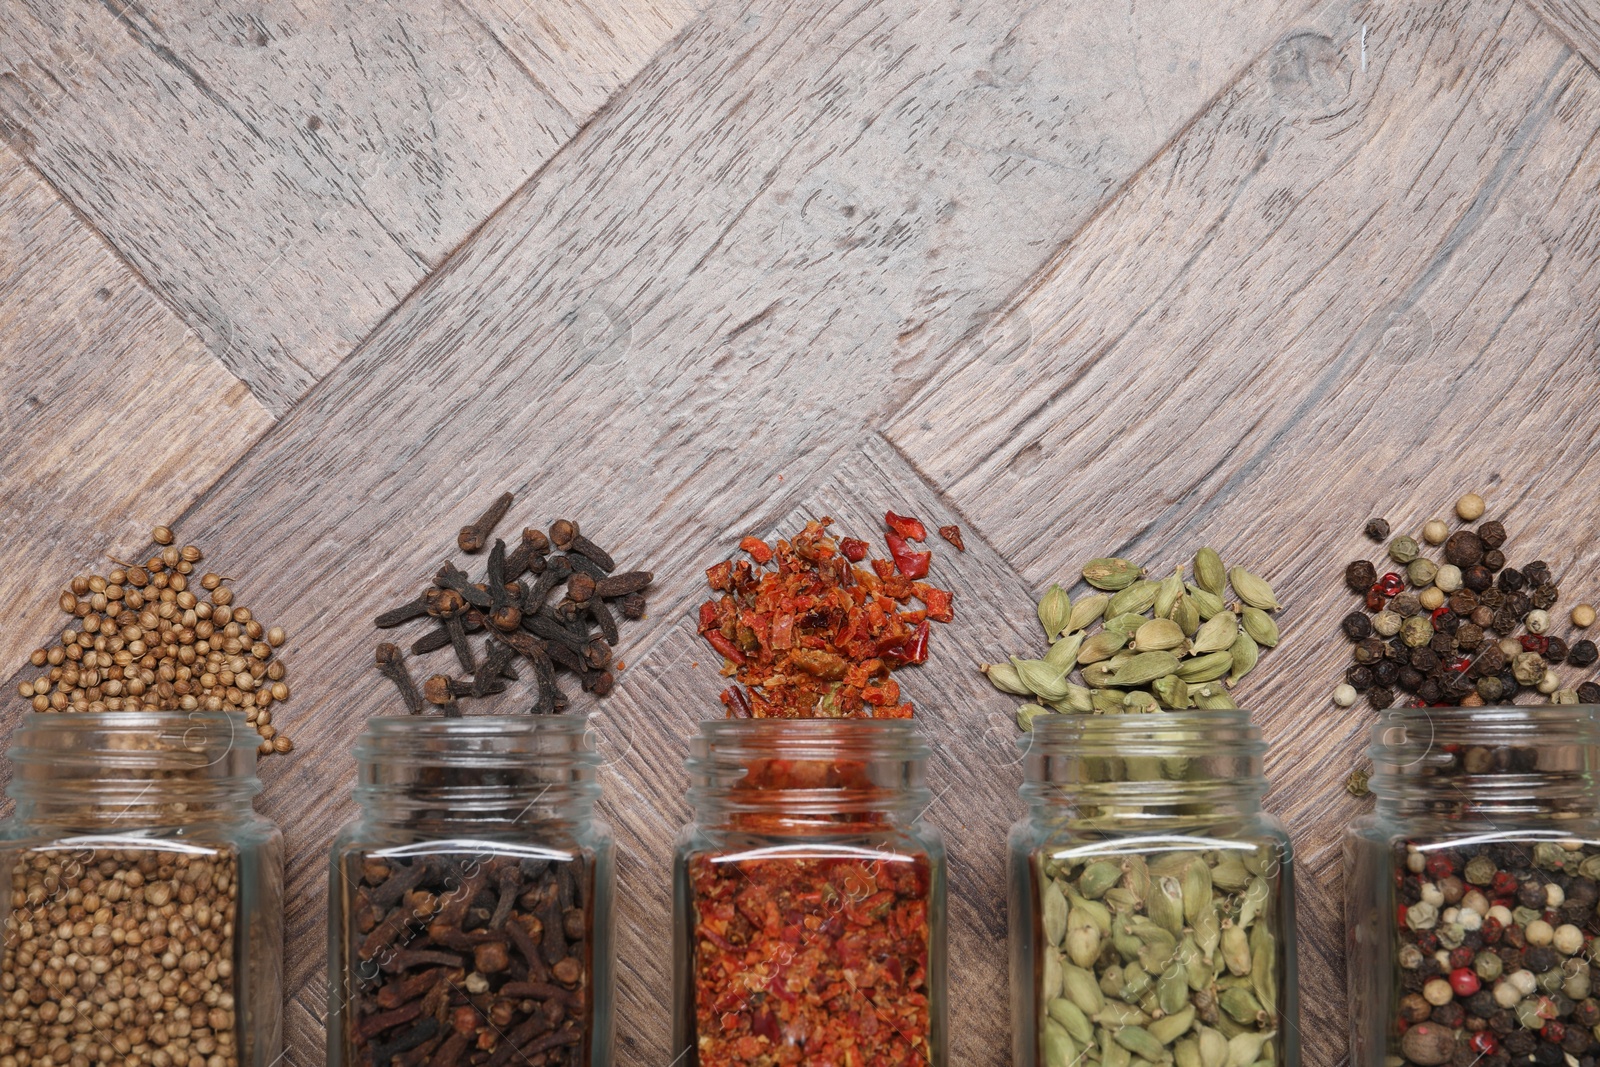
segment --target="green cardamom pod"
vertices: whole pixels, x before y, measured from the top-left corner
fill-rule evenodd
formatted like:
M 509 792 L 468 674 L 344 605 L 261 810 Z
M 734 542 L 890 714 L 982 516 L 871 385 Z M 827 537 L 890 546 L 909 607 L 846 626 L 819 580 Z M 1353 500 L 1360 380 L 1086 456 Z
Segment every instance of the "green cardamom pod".
M 981 664 L 979 668 L 996 688 L 1004 692 L 1021 696 L 1028 696 L 1032 695 L 1011 663 L 995 663 L 993 664 Z
M 1121 880 L 1123 873 L 1119 864 L 1106 860 L 1097 860 L 1088 864 L 1078 878 L 1078 887 L 1083 896 L 1092 900 L 1100 899 Z
M 1122 968 L 1122 981 L 1116 997 L 1128 1003 L 1136 1003 L 1154 986 L 1154 980 L 1135 959 Z
M 1152 1062 L 1159 1062 L 1166 1058 L 1164 1044 L 1147 1030 L 1139 1026 L 1126 1025 L 1119 1028 L 1114 1035 L 1117 1042 L 1134 1054 Z
M 1070 964 L 1062 963 L 1062 972 L 1065 996 L 1089 1017 L 1093 1018 L 1103 1010 L 1106 1002 L 1102 993 L 1092 974 L 1088 971 Z
M 1186 635 L 1192 637 L 1196 634 L 1201 621 L 1201 614 L 1193 598 L 1186 595 L 1179 597 L 1173 609 L 1172 618 L 1180 627 Z
M 1123 715 L 1127 710 L 1123 703 L 1122 692 L 1102 687 L 1091 689 L 1091 698 L 1093 706 L 1093 713 L 1104 715 Z M 1092 667 L 1087 670 L 1098 670 L 1098 667 Z
M 1145 616 L 1138 613 L 1130 612 L 1110 617 L 1104 622 L 1104 631 L 1122 634 L 1130 638 L 1145 623 L 1150 620 Z
M 1106 605 L 1111 597 L 1105 594 L 1097 593 L 1080 597 L 1072 606 L 1065 632 L 1072 633 L 1084 630 L 1094 622 L 1102 618 Z
M 1081 675 L 1084 683 L 1092 689 L 1105 689 L 1113 685 L 1115 667 L 1109 663 L 1092 663 L 1082 668 Z M 1115 713 L 1123 713 L 1120 694 L 1116 702 Z M 1100 702 L 1096 701 L 1097 711 L 1101 708 Z
M 1152 891 L 1152 882 L 1147 863 L 1143 857 L 1135 855 L 1126 857 L 1124 861 L 1125 871 L 1125 885 L 1135 896 L 1142 903 L 1148 899 Z
M 1178 624 L 1169 619 L 1157 617 L 1143 622 L 1134 634 L 1129 647 L 1137 652 L 1154 651 L 1168 651 L 1177 649 L 1184 645 L 1186 638 Z
M 1153 606 L 1154 615 L 1159 618 L 1170 618 L 1177 600 L 1184 592 L 1183 573 L 1181 567 L 1175 570 L 1173 574 L 1161 581 Z
M 1185 868 L 1182 881 L 1182 894 L 1184 917 L 1192 925 L 1202 912 L 1211 906 L 1213 885 L 1210 868 L 1202 857 L 1196 857 Z
M 1228 1064 L 1254 1065 L 1260 1060 L 1263 1048 L 1275 1035 L 1275 1031 L 1248 1032 L 1235 1035 L 1228 1042 Z
M 1192 703 L 1188 684 L 1176 675 L 1172 674 L 1159 679 L 1152 684 L 1152 691 L 1163 706 L 1170 709 L 1181 710 L 1190 707 Z
M 1186 586 L 1186 594 L 1194 603 L 1202 619 L 1209 619 L 1225 609 L 1226 605 L 1222 596 L 1200 587 L 1191 583 Z
M 1091 900 L 1079 894 L 1069 883 L 1065 888 L 1070 907 L 1069 916 L 1069 933 L 1073 923 L 1072 912 L 1080 913 L 1083 920 L 1094 926 L 1102 936 L 1108 936 L 1111 931 L 1112 916 L 1109 907 L 1096 900 Z
M 1176 1043 L 1173 1048 L 1174 1059 L 1177 1067 L 1206 1067 L 1201 1057 L 1198 1038 L 1184 1038 Z
M 1164 1016 L 1170 1016 L 1174 1013 L 1181 1011 L 1190 999 L 1186 975 L 1181 967 L 1171 967 L 1156 980 L 1156 996 L 1157 1004 Z M 1168 1043 L 1188 1029 L 1187 1023 L 1170 1037 L 1162 1037 L 1163 1044 Z
M 1035 719 L 1042 715 L 1049 714 L 1049 710 L 1037 704 L 1028 703 L 1019 706 L 1016 711 L 1016 719 L 1018 727 L 1023 731 L 1031 731 Z
M 1196 1009 L 1190 1004 L 1184 1006 L 1188 1000 L 1187 989 L 1180 981 L 1179 987 L 1182 991 L 1183 1000 L 1179 1003 L 1179 1007 L 1164 1017 L 1151 1023 L 1148 1028 L 1149 1032 L 1164 1045 L 1171 1044 L 1190 1030 L 1196 1018 Z
M 1268 885 L 1264 878 L 1257 876 L 1252 879 L 1242 896 L 1238 921 L 1239 926 L 1248 928 L 1265 909 L 1270 893 Z
M 1240 1024 L 1249 1025 L 1256 1025 L 1265 1020 L 1265 1012 L 1252 990 L 1241 987 L 1233 987 L 1224 991 L 1218 998 L 1219 1005 L 1226 1014 Z
M 1054 948 L 1045 947 L 1043 954 L 1043 960 L 1041 982 L 1041 998 L 1047 1000 L 1060 996 L 1063 990 L 1063 964 L 1061 956 Z
M 1066 696 L 1062 699 L 1050 701 L 1050 706 L 1058 712 L 1086 714 L 1092 712 L 1094 708 L 1091 696 L 1091 691 L 1085 687 L 1070 683 L 1066 684 Z
M 1032 694 L 1044 700 L 1064 699 L 1066 695 L 1066 670 L 1052 665 L 1043 660 L 1026 660 L 1013 656 L 1011 662 L 1022 682 Z
M 1211 982 L 1214 972 L 1211 962 L 1206 953 L 1201 950 L 1195 934 L 1186 934 L 1179 947 L 1179 958 L 1183 968 L 1184 986 L 1191 991 L 1198 991 L 1206 988 Z M 1215 914 L 1214 906 L 1208 905 L 1207 914 Z M 1199 923 L 1195 925 L 1198 933 Z
M 1233 642 L 1238 632 L 1238 617 L 1230 611 L 1222 611 L 1215 614 L 1198 628 L 1191 646 L 1193 655 L 1203 655 L 1228 649 Z
M 1141 614 L 1151 609 L 1159 592 L 1160 583 L 1141 579 L 1112 595 L 1106 609 L 1106 618 L 1127 613 Z
M 1126 961 L 1136 960 L 1143 946 L 1139 939 L 1133 935 L 1131 923 L 1127 922 L 1118 922 L 1113 924 L 1112 943 L 1118 954 Z
M 1071 1038 L 1064 1027 L 1050 1019 L 1045 1019 L 1041 1038 L 1043 1067 L 1070 1067 L 1076 1058 L 1077 1051 Z
M 1076 666 L 1077 656 L 1085 638 L 1082 632 L 1063 637 L 1053 643 L 1043 658 L 1048 663 L 1065 671 L 1070 671 Z
M 1131 890 L 1118 886 L 1105 891 L 1103 901 L 1117 913 L 1130 913 L 1136 911 L 1142 904 Z
M 1238 706 L 1227 692 L 1220 685 L 1206 684 L 1191 688 L 1191 698 L 1195 707 L 1204 710 L 1213 710 L 1236 709 Z
M 1243 603 L 1264 610 L 1277 610 L 1280 606 L 1270 585 L 1264 580 L 1242 567 L 1235 566 L 1229 572 L 1229 578 L 1234 591 Z
M 1215 550 L 1207 546 L 1201 548 L 1196 552 L 1192 565 L 1196 583 L 1203 589 L 1220 597 L 1225 590 L 1227 573 L 1220 556 Z
M 1242 622 L 1244 630 L 1258 645 L 1273 647 L 1277 644 L 1280 636 L 1278 625 L 1264 610 L 1251 606 L 1245 606 L 1242 611 Z
M 1215 903 L 1202 911 L 1193 924 L 1195 944 L 1207 970 L 1211 961 L 1219 946 L 1222 926 L 1219 913 Z M 1204 987 L 1207 981 L 1202 981 L 1196 986 L 1191 976 L 1191 985 L 1197 990 Z
M 1068 593 L 1058 584 L 1052 584 L 1037 604 L 1037 616 L 1045 631 L 1047 641 L 1055 641 L 1070 620 L 1071 605 Z
M 1269 1024 L 1275 1020 L 1277 997 L 1275 939 L 1266 922 L 1257 922 L 1249 934 L 1252 963 L 1252 987 L 1267 1013 Z
M 1235 684 L 1257 665 L 1260 653 L 1260 646 L 1248 632 L 1240 631 L 1229 650 L 1233 658 L 1233 664 L 1229 674 L 1229 684 Z
M 1250 884 L 1251 874 L 1235 854 L 1225 853 L 1213 868 L 1211 873 L 1214 886 L 1227 893 L 1238 893 L 1244 891 Z
M 1042 891 L 1041 910 L 1042 925 L 1048 941 L 1051 945 L 1058 946 L 1062 944 L 1067 929 L 1068 905 L 1066 898 L 1060 887 L 1054 882 L 1049 882 Z
M 1252 962 L 1247 931 L 1237 926 L 1230 926 L 1222 931 L 1221 950 L 1223 959 L 1230 973 L 1241 976 L 1249 975 Z
M 1090 1044 L 1094 1038 L 1094 1025 L 1077 1005 L 1067 999 L 1058 997 L 1050 1000 L 1047 1009 L 1047 1015 L 1063 1027 L 1074 1040 L 1080 1044 Z
M 1179 658 L 1169 651 L 1151 651 L 1139 653 L 1115 667 L 1112 684 L 1118 687 L 1127 687 L 1144 685 L 1164 676 L 1176 672 L 1179 668 Z
M 1182 934 L 1184 925 L 1183 891 L 1179 880 L 1170 876 L 1161 876 L 1155 880 L 1154 892 L 1147 902 L 1147 909 L 1150 919 L 1175 937 Z
M 1229 672 L 1232 666 L 1232 656 L 1226 650 L 1188 658 L 1179 665 L 1174 673 L 1192 686 L 1197 684 L 1216 680 Z
M 1230 1046 L 1227 1038 L 1216 1030 L 1208 1027 L 1199 1030 L 1199 1043 L 1203 1067 L 1231 1067 Z M 1252 1058 L 1241 1062 L 1247 1065 L 1255 1062 Z
M 1083 567 L 1082 576 L 1094 588 L 1114 592 L 1124 589 L 1139 579 L 1144 569 L 1127 560 L 1111 557 L 1093 559 Z
M 1097 1021 L 1104 1026 L 1120 1027 L 1127 1026 L 1142 1026 L 1150 1022 L 1150 1016 L 1136 1004 L 1108 999 Z M 1128 994 L 1124 990 L 1124 998 Z
M 1081 666 L 1103 662 L 1125 647 L 1128 639 L 1124 634 L 1103 631 L 1085 639 L 1080 647 L 1077 657 L 1077 664 Z
M 1099 955 L 1101 944 L 1101 933 L 1093 921 L 1079 909 L 1074 908 L 1070 914 L 1065 939 L 1065 947 L 1068 957 L 1075 966 L 1086 968 L 1091 968 Z
M 1113 1029 L 1103 1027 L 1101 1034 L 1100 1063 L 1101 1067 L 1132 1067 L 1132 1052 L 1116 1042 Z

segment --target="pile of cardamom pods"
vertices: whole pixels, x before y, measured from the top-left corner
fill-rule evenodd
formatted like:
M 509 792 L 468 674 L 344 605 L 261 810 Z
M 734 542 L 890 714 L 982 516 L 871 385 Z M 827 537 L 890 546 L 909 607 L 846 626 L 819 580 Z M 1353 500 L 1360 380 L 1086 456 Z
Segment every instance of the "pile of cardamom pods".
M 1042 888 L 1039 1017 L 1040 1064 L 1045 1067 L 1176 1063 L 1176 1067 L 1251 1067 L 1276 1063 L 1280 964 L 1274 927 L 1276 898 L 1267 873 L 1272 870 L 1271 848 L 1091 856 L 1064 861 L 1040 854 L 1037 871 Z
M 1181 565 L 1163 580 L 1146 579 L 1144 568 L 1121 558 L 1097 558 L 1084 565 L 1082 578 L 1094 589 L 1073 601 L 1060 585 L 1052 585 L 1040 600 L 1036 611 L 1050 646 L 1041 659 L 1011 656 L 1008 662 L 979 665 L 993 685 L 1008 693 L 1033 699 L 1017 709 L 1018 726 L 1029 731 L 1036 716 L 1053 712 L 1113 714 L 1194 708 L 1225 709 L 1237 707 L 1226 689 L 1255 667 L 1262 648 L 1277 645 L 1280 629 L 1270 613 L 1281 607 L 1269 583 L 1242 567 L 1225 568 L 1219 554 L 1208 546 L 1195 553 L 1190 581 Z

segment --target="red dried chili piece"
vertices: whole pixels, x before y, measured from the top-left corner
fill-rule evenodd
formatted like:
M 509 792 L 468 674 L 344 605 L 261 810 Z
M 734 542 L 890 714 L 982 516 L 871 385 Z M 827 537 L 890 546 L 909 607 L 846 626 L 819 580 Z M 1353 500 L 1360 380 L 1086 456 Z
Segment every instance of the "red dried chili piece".
M 905 538 L 891 531 L 885 538 L 891 554 L 900 573 L 907 578 L 914 579 L 925 577 L 929 571 L 932 553 L 913 551 Z
M 927 536 L 926 526 L 919 520 L 912 517 L 901 516 L 889 510 L 885 515 L 885 520 L 890 529 L 903 538 L 919 542 L 925 541 Z
M 746 656 L 725 636 L 719 630 L 704 635 L 709 644 L 727 659 L 736 664 L 742 665 L 747 662 Z
M 946 622 L 953 621 L 953 593 L 918 582 L 913 587 L 914 595 L 925 604 L 926 617 L 935 621 Z
M 852 563 L 858 563 L 865 559 L 869 548 L 867 542 L 854 538 L 842 538 L 839 543 L 840 553 Z
M 749 554 L 756 563 L 764 565 L 770 562 L 773 557 L 773 550 L 765 541 L 753 536 L 747 536 L 740 540 L 739 548 Z
M 964 542 L 959 525 L 952 524 L 938 527 L 939 534 L 959 551 L 964 552 Z

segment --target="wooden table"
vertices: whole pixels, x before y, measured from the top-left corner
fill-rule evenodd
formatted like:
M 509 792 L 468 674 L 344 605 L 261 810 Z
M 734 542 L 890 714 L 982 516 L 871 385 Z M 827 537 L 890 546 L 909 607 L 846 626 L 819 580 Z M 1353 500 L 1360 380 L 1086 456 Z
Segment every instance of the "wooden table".
M 1513 530 L 1513 548 L 1554 561 L 1568 591 L 1600 592 L 1596 507 L 1600 282 L 1600 7 L 1596 0 L 1442 0 L 1432 3 L 1151 0 L 1140 5 L 873 0 L 854 5 L 673 0 L 463 0 L 449 4 L 6 0 L 0 13 L 0 522 L 9 534 L 0 656 L 9 674 L 56 627 L 56 588 L 169 520 L 237 579 L 241 599 L 288 628 L 295 695 L 279 716 L 298 749 L 263 763 L 261 810 L 289 828 L 287 1064 L 322 1063 L 324 848 L 352 808 L 352 737 L 393 698 L 371 666 L 371 615 L 414 591 L 486 498 L 518 491 L 517 524 L 573 515 L 622 558 L 660 574 L 648 620 L 627 630 L 624 679 L 596 719 L 609 752 L 605 809 L 623 844 L 619 1063 L 667 1063 L 669 840 L 687 816 L 680 759 L 696 720 L 718 713 L 716 668 L 692 634 L 703 571 L 747 532 L 770 536 L 816 513 L 871 531 L 885 506 L 964 526 L 968 552 L 939 554 L 960 614 L 906 685 L 936 743 L 934 818 L 952 845 L 955 1063 L 1007 1060 L 1003 833 L 1019 810 L 1009 700 L 987 687 L 974 663 L 1038 644 L 1031 597 L 1096 554 L 1123 553 L 1166 568 L 1206 541 L 1273 579 L 1285 599 L 1285 642 L 1240 689 L 1273 739 L 1271 806 L 1292 825 L 1299 848 L 1303 1019 L 1308 1064 L 1344 1055 L 1339 833 L 1363 805 L 1340 788 L 1373 715 L 1328 701 L 1342 664 L 1340 571 L 1373 513 L 1412 530 L 1473 488 Z

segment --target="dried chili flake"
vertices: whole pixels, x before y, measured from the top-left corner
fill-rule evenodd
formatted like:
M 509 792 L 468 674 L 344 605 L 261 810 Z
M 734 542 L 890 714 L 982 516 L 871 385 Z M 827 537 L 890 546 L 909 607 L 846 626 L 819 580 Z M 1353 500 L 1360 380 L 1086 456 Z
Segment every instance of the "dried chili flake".
M 763 1064 L 853 1064 L 862 1067 L 923 1067 L 931 1061 L 928 974 L 930 943 L 930 868 L 926 856 L 882 854 L 868 861 L 857 856 L 736 860 L 703 852 L 690 858 L 688 868 L 693 898 L 694 974 L 697 1062 L 705 1067 Z
M 848 538 L 836 542 L 827 532 L 831 519 L 811 520 L 795 538 L 772 543 L 745 537 L 740 546 L 754 560 L 725 561 L 707 569 L 708 585 L 722 595 L 699 606 L 697 631 L 724 659 L 723 673 L 739 682 L 722 695 L 730 717 L 861 717 L 906 718 L 913 714 L 912 704 L 900 701 L 900 686 L 889 679 L 891 671 L 927 660 L 929 621 L 948 622 L 954 618 L 952 594 L 925 581 L 932 552 L 912 552 L 906 538 L 892 531 L 886 534 L 894 560 L 872 559 L 870 569 L 853 565 L 867 558 L 868 544 Z M 771 553 L 765 561 L 755 546 Z
M 773 554 L 772 549 L 762 539 L 752 536 L 747 536 L 740 541 L 740 549 L 746 552 L 759 564 L 765 565 L 771 561 Z
M 926 540 L 927 534 L 925 525 L 919 520 L 913 517 L 900 516 L 891 511 L 885 513 L 885 521 L 888 527 L 901 537 L 911 540 L 921 542 Z
M 959 525 L 952 524 L 939 527 L 938 532 L 940 536 L 950 543 L 959 551 L 965 551 L 964 542 Z

